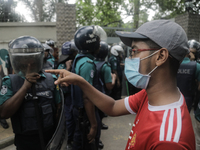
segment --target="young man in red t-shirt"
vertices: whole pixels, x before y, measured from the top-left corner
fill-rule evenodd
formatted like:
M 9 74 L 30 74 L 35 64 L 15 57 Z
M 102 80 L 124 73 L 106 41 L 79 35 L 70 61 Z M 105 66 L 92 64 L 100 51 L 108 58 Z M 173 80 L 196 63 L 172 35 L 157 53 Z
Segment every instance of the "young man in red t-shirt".
M 118 116 L 132 113 L 133 114 L 137 114 L 127 143 L 126 150 L 195 150 L 195 142 L 194 133 L 189 113 L 183 96 L 177 87 L 176 82 L 176 76 L 179 65 L 187 53 L 189 52 L 187 42 L 187 37 L 183 29 L 176 23 L 166 20 L 155 20 L 144 24 L 134 32 L 116 32 L 125 45 L 132 47 L 132 54 L 131 58 L 126 58 L 125 63 L 125 74 L 128 81 L 134 86 L 145 90 L 143 90 L 136 94 L 117 101 L 101 93 L 94 88 L 82 78 L 64 70 L 51 70 L 46 72 L 60 74 L 60 78 L 54 84 L 61 84 L 67 86 L 70 84 L 74 84 L 79 86 L 87 97 L 100 109 L 107 114 L 111 116 Z

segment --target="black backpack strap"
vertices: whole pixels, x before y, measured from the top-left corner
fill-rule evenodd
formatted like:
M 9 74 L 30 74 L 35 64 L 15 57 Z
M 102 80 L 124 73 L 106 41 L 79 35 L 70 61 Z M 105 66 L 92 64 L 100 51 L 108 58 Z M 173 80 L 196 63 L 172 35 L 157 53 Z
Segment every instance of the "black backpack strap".
M 75 73 L 75 69 L 76 63 L 79 59 L 86 56 L 85 54 L 81 54 L 75 58 L 72 65 L 72 72 Z
M 103 81 L 103 77 L 101 75 L 101 70 L 104 64 L 108 62 L 102 61 L 104 62 L 100 62 L 96 64 L 96 69 L 98 74 L 102 81 Z

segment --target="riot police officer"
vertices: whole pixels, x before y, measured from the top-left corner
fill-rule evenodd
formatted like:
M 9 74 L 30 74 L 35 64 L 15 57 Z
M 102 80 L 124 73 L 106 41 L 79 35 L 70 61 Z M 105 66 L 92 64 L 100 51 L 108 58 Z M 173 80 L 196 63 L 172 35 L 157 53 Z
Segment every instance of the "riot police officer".
M 73 107 L 73 111 L 74 117 L 76 121 L 76 129 L 74 134 L 73 147 L 74 150 L 94 150 L 98 147 L 99 143 L 98 141 L 99 137 L 99 133 L 97 133 L 97 128 L 100 127 L 100 123 L 97 123 L 99 119 L 97 119 L 98 115 L 98 113 L 95 109 L 94 105 L 89 101 L 87 97 L 85 97 L 82 91 L 78 86 L 74 85 L 72 85 L 72 97 L 73 101 L 72 103 Z M 78 49 L 80 54 L 77 55 L 73 63 L 72 69 L 72 73 L 73 72 L 81 76 L 86 80 L 92 85 L 94 86 L 99 83 L 94 82 L 98 80 L 97 76 L 96 68 L 95 64 L 93 60 L 94 58 L 94 54 L 98 52 L 100 45 L 100 40 L 102 40 L 107 37 L 105 31 L 99 26 L 84 26 L 77 30 L 75 34 L 74 39 L 75 44 Z M 95 143 L 93 142 L 94 140 L 95 138 Z
M 61 87 L 64 95 L 65 103 L 65 112 L 66 124 L 68 131 L 68 150 L 72 149 L 73 137 L 75 129 L 75 124 L 73 116 L 72 105 L 71 90 L 71 86 L 67 86 L 69 87 Z M 78 50 L 75 45 L 74 42 L 66 41 L 62 46 L 62 50 L 61 48 L 62 54 L 59 59 L 58 64 L 58 69 L 65 69 L 69 71 L 71 71 L 72 64 L 74 59 L 78 52 Z
M 200 43 L 193 39 L 191 40 L 188 41 L 188 42 L 190 53 L 189 52 L 189 57 L 191 61 L 195 61 L 200 62 L 199 58 L 200 60 L 200 51 L 199 53 L 200 49 Z
M 184 96 L 185 96 L 186 102 L 190 112 L 192 103 L 194 103 L 194 110 L 195 120 L 193 125 L 194 133 L 195 131 L 196 149 L 199 150 L 200 148 L 200 134 L 199 130 L 200 126 L 200 104 L 199 100 L 200 96 L 200 63 L 199 65 L 200 59 L 199 61 L 200 55 L 199 49 L 200 51 L 200 43 L 193 39 L 194 40 L 189 40 L 188 42 L 190 53 L 188 54 L 188 58 L 187 57 L 183 60 L 183 61 L 181 65 L 183 68 L 182 64 L 186 66 L 186 64 L 188 68 L 185 68 L 185 70 L 181 70 L 182 72 L 180 73 L 184 74 L 183 82 L 181 85 L 183 84 L 184 90 L 187 89 Z M 183 63 L 187 60 L 184 60 L 187 59 L 189 59 L 190 58 L 191 61 L 188 60 L 188 63 Z M 186 98 L 185 94 L 186 95 L 188 96 Z M 179 79 L 178 80 L 179 82 Z
M 54 65 L 52 66 L 56 68 L 58 60 L 58 50 L 55 46 L 55 42 L 53 40 L 49 39 L 44 43 L 46 44 L 52 48 L 53 50 L 50 54 L 49 52 L 48 59 L 46 59 L 50 62 L 52 63 L 50 64 Z
M 109 95 L 111 91 L 115 84 L 116 79 L 116 75 L 111 73 L 111 69 L 110 64 L 104 59 L 107 57 L 108 53 L 108 44 L 106 42 L 102 41 L 101 40 L 100 45 L 99 52 L 95 55 L 95 59 L 94 61 L 96 65 L 97 71 L 101 81 L 102 81 L 104 90 L 105 91 L 104 93 L 108 95 Z M 102 125 L 101 128 L 102 129 L 108 129 L 108 126 L 103 123 L 102 124 L 102 120 L 105 115 L 102 111 L 98 109 L 99 113 L 100 120 Z M 103 148 L 103 144 L 100 139 L 100 142 L 99 147 L 102 148 Z
M 43 62 L 44 49 L 42 45 L 36 38 L 29 36 L 23 36 L 13 40 L 9 45 L 9 52 L 10 56 L 11 64 L 16 74 L 9 75 L 3 78 L 0 95 L 0 118 L 11 118 L 12 126 L 15 137 L 14 143 L 18 150 L 43 150 L 51 138 L 55 130 L 56 125 L 56 121 L 59 116 L 60 101 L 59 87 L 54 85 L 54 81 L 56 80 L 56 76 L 48 73 L 41 72 L 42 68 Z
M 121 99 L 122 85 L 122 80 L 123 72 L 121 67 L 120 64 L 123 59 L 124 52 L 123 48 L 119 45 L 113 45 L 115 46 L 111 47 L 111 52 L 110 50 L 111 55 L 109 59 L 109 63 L 111 64 L 111 70 L 113 74 L 114 72 L 117 76 L 117 82 L 116 82 L 114 87 L 111 92 L 110 96 L 116 100 Z
M 43 66 L 43 70 L 52 69 L 54 68 L 54 64 L 53 66 L 51 59 L 51 54 L 53 51 L 53 50 L 50 46 L 45 43 L 43 44 L 42 44 L 44 48 L 44 57 L 43 61 L 44 59 Z
M 105 93 L 108 95 L 109 95 L 111 91 L 114 86 L 116 77 L 116 74 L 112 73 L 111 70 L 111 65 L 106 61 L 105 60 L 106 56 L 107 58 L 108 52 L 108 44 L 106 42 L 102 41 L 100 43 L 100 47 L 99 51 L 95 56 L 95 62 L 97 67 L 97 71 L 101 72 L 100 73 L 100 77 L 104 84 Z
M 5 129 L 7 129 L 9 126 L 6 120 L 7 119 L 1 119 L 0 117 L 0 125 Z M 0 84 L 1 86 L 2 79 L 4 76 L 3 68 L 2 67 L 2 63 L 0 59 Z
M 200 46 L 200 44 L 194 40 L 192 40 L 188 41 L 190 51 L 185 57 L 179 67 L 177 75 L 177 85 L 185 97 L 186 102 L 189 112 L 192 108 L 192 106 L 197 95 L 200 90 L 199 84 L 200 82 L 200 64 L 195 61 L 197 58 L 197 51 Z
M 7 69 L 7 73 L 9 74 L 13 74 L 13 70 L 11 64 L 9 56 L 9 52 L 5 57 L 5 66 Z

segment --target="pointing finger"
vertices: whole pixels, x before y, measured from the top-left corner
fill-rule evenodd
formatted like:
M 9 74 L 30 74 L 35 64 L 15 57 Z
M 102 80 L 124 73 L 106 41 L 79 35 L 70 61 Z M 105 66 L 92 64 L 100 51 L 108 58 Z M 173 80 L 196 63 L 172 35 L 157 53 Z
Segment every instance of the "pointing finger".
M 53 69 L 55 70 L 45 70 L 45 72 L 50 73 L 56 74 L 60 74 L 61 70 L 57 69 Z

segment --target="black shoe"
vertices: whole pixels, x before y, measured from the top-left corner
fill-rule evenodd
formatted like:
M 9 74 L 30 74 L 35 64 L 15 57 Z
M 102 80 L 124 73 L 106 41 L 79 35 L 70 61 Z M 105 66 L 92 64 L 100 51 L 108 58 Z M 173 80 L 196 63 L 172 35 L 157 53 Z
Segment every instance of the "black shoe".
M 68 143 L 67 146 L 67 150 L 72 150 L 72 143 Z
M 108 115 L 104 113 L 104 116 L 102 117 L 108 117 Z
M 100 139 L 99 144 L 99 148 L 102 149 L 103 149 L 104 145 Z
M 103 123 L 102 122 L 102 127 L 100 128 L 105 130 L 108 129 L 108 126 Z
M 0 119 L 0 123 L 3 128 L 5 129 L 9 128 L 9 126 L 6 120 L 4 119 Z

